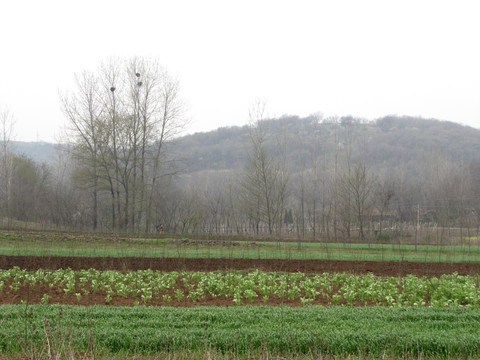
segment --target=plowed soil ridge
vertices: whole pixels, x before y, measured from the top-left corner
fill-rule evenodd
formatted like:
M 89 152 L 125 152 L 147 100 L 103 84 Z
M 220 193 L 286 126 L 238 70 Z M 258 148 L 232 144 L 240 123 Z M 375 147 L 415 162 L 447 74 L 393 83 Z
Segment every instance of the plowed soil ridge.
M 130 271 L 150 269 L 164 271 L 205 271 L 228 270 L 241 270 L 258 269 L 264 271 L 302 272 L 307 273 L 340 272 L 346 272 L 356 274 L 363 274 L 372 273 L 378 276 L 404 276 L 408 274 L 419 276 L 435 277 L 456 272 L 461 275 L 474 275 L 480 273 L 480 264 L 474 263 L 434 263 L 400 262 L 348 261 L 308 260 L 247 259 L 201 259 L 179 258 L 136 258 L 132 257 L 122 258 L 104 257 L 100 258 L 84 257 L 59 257 L 9 256 L 0 256 L 0 269 L 7 269 L 17 266 L 26 270 L 49 269 L 53 270 L 69 268 L 75 270 L 94 268 L 98 270 L 107 270 Z

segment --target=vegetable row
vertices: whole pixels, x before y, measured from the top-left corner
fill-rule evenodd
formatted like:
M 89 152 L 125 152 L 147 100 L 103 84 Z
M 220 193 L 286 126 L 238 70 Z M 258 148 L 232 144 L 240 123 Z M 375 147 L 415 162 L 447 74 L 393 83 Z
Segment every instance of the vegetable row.
M 108 305 L 114 299 L 130 299 L 135 305 L 150 304 L 178 305 L 201 303 L 218 299 L 233 305 L 283 303 L 297 303 L 304 306 L 314 304 L 330 305 L 406 307 L 480 307 L 480 275 L 462 276 L 455 273 L 431 278 L 408 275 L 404 277 L 377 277 L 372 274 L 364 275 L 356 275 L 345 273 L 331 273 L 315 274 L 253 271 L 177 272 L 166 272 L 143 270 L 129 272 L 88 270 L 74 271 L 69 269 L 29 271 L 16 267 L 6 270 L 0 270 L 0 298 L 20 292 L 21 289 L 36 287 L 47 289 L 40 302 L 49 303 L 53 294 L 73 297 L 80 301 L 86 297 L 100 294 Z

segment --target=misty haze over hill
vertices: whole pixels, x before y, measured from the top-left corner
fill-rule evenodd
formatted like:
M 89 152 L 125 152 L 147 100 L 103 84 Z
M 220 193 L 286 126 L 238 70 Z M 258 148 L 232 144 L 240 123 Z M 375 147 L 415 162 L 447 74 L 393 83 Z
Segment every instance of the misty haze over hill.
M 264 124 L 269 134 L 268 146 L 272 148 L 279 144 L 284 147 L 289 169 L 293 172 L 299 171 L 303 165 L 301 159 L 326 156 L 333 153 L 335 141 L 340 149 L 351 146 L 353 163 L 364 159 L 369 167 L 377 168 L 394 169 L 400 167 L 412 174 L 416 173 L 416 168 L 431 157 L 441 157 L 464 165 L 480 162 L 480 130 L 452 122 L 410 117 L 387 116 L 370 122 L 366 122 L 352 117 L 344 117 L 335 122 L 328 120 L 320 120 L 314 116 L 303 118 L 296 116 L 285 116 L 278 119 L 265 120 Z M 214 131 L 183 136 L 169 145 L 179 163 L 180 172 L 192 175 L 197 172 L 225 170 L 243 170 L 249 149 L 249 126 L 221 127 Z M 37 162 L 53 163 L 57 145 L 43 142 L 14 142 L 15 153 L 26 155 Z
M 46 143 L 13 143 L 15 151 L 24 155 L 12 158 L 9 206 L 3 209 L 12 218 L 85 229 L 126 230 L 153 232 L 162 223 L 166 231 L 174 233 L 272 234 L 295 228 L 298 236 L 333 238 L 375 237 L 376 230 L 383 228 L 398 229 L 400 225 L 413 228 L 418 221 L 431 226 L 443 225 L 480 232 L 480 130 L 450 122 L 410 117 L 387 116 L 371 122 L 351 117 L 333 118 L 285 116 L 277 119 L 259 120 L 254 126 L 230 127 L 181 137 L 164 144 L 158 176 L 136 187 L 140 174 L 132 158 L 134 152 L 129 146 L 122 148 L 124 156 L 116 159 L 121 171 L 118 182 L 112 182 L 115 174 L 109 144 L 105 144 L 99 163 L 92 162 L 85 148 L 77 148 L 73 156 L 56 150 L 59 146 Z M 146 212 L 138 204 L 148 205 L 148 223 Z M 143 191 L 144 187 L 150 190 L 148 196 Z M 123 201 L 130 207 L 118 206 Z M 154 168 L 146 168 L 146 175 Z

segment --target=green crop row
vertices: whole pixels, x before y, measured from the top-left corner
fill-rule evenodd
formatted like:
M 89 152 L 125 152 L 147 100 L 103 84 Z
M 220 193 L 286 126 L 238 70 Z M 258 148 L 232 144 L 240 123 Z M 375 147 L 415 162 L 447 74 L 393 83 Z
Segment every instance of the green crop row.
M 270 300 L 296 301 L 303 305 L 317 304 L 336 305 L 376 305 L 392 307 L 412 306 L 417 307 L 427 306 L 436 307 L 467 307 L 480 308 L 480 275 L 472 276 L 461 276 L 455 273 L 431 278 L 408 275 L 404 277 L 377 277 L 372 274 L 364 275 L 356 275 L 344 273 L 330 273 L 316 274 L 252 271 L 247 272 L 235 271 L 197 272 L 164 272 L 149 270 L 142 270 L 123 273 L 118 271 L 99 271 L 94 269 L 75 271 L 70 269 L 29 271 L 16 267 L 6 270 L 0 270 L 0 297 L 14 294 L 23 288 L 43 285 L 50 288 L 48 292 L 68 296 L 74 296 L 79 300 L 94 294 L 103 294 L 106 303 L 110 303 L 115 297 L 133 300 L 133 304 L 150 304 L 189 303 L 218 298 L 231 301 L 232 306 L 253 303 L 262 303 L 268 305 Z M 51 296 L 46 293 L 40 302 L 48 304 Z
M 470 241 L 457 240 L 447 241 L 438 244 L 422 245 L 417 246 L 397 243 L 385 244 L 326 243 L 320 242 L 292 242 L 242 241 L 227 240 L 217 241 L 166 238 L 158 239 L 138 238 L 125 236 L 116 238 L 104 238 L 100 236 L 83 236 L 79 234 L 34 233 L 22 234 L 0 232 L 0 255 L 17 256 L 75 256 L 98 257 L 161 257 L 190 258 L 218 258 L 283 259 L 346 260 L 383 261 L 438 262 L 479 262 L 480 246 L 474 244 Z
M 325 308 L 316 306 L 301 308 L 279 307 L 206 307 L 184 308 L 160 307 L 52 306 L 9 306 L 0 306 L 0 354 L 12 355 L 19 354 L 33 358 L 80 357 L 113 356 L 186 354 L 186 358 L 205 358 L 208 352 L 212 358 L 252 358 L 260 355 L 319 358 L 323 356 L 346 357 L 350 355 L 361 358 L 478 358 L 480 354 L 479 338 L 480 330 L 480 310 L 460 308 L 449 309 L 415 308 L 398 309 L 379 307 L 358 308 L 340 307 Z

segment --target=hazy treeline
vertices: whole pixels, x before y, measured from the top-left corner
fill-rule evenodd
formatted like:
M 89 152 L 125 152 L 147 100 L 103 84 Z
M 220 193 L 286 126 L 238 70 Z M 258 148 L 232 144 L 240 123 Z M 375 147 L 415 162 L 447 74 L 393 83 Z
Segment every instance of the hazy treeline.
M 175 143 L 169 143 L 169 161 L 161 166 L 164 172 L 156 186 L 152 221 L 148 231 L 158 231 L 161 223 L 167 232 L 225 233 L 234 234 L 287 234 L 292 237 L 319 238 L 371 237 L 383 233 L 388 234 L 399 226 L 409 226 L 414 229 L 418 222 L 424 225 L 468 228 L 474 233 L 478 228 L 478 203 L 480 168 L 474 157 L 469 157 L 468 148 L 462 160 L 438 151 L 428 152 L 406 148 L 403 154 L 375 164 L 369 154 L 375 151 L 370 135 L 382 125 L 382 121 L 363 123 L 357 120 L 342 124 L 342 119 L 289 119 L 264 120 L 259 128 L 249 127 L 228 130 L 235 136 L 231 141 L 243 140 L 232 160 L 226 157 L 210 169 L 189 171 L 189 164 L 198 160 L 186 158 L 178 148 L 184 149 L 192 136 L 178 139 Z M 2 217 L 70 228 L 94 229 L 94 189 L 78 176 L 79 166 L 72 152 L 59 147 L 55 160 L 48 164 L 39 164 L 25 156 L 2 152 L 2 189 Z M 98 189 L 97 228 L 103 230 L 114 230 L 112 215 L 111 192 L 104 185 Z M 268 205 L 258 176 L 263 166 L 271 191 Z M 307 125 L 317 130 L 305 133 L 306 145 L 292 145 Z M 125 231 L 146 231 L 144 219 L 137 222 L 137 229 L 118 229 Z M 310 137 L 322 137 L 326 135 L 326 141 L 311 143 Z M 252 138 L 259 135 L 258 130 L 262 136 L 256 147 L 252 145 Z M 218 137 L 205 147 L 225 142 Z M 206 134 L 198 134 L 193 137 L 215 136 L 214 132 Z M 413 159 L 405 157 L 407 150 L 416 155 Z M 433 125 L 444 126 L 441 122 L 431 122 L 432 130 L 437 128 Z M 411 127 L 410 132 L 421 132 L 420 128 Z M 178 155 L 176 166 L 172 168 L 172 160 Z M 410 120 L 398 118 L 397 123 L 401 124 Z M 200 149 L 195 156 L 205 156 Z M 401 130 L 390 130 L 401 136 Z M 416 124 L 422 124 L 427 120 L 418 120 Z M 428 131 L 422 134 L 428 138 Z
M 272 232 L 267 211 L 275 215 L 273 233 L 288 233 L 300 238 L 370 238 L 399 232 L 406 229 L 413 233 L 419 224 L 437 228 L 444 227 L 468 230 L 471 234 L 478 232 L 479 219 L 480 139 L 478 130 L 447 122 L 414 118 L 388 117 L 372 121 L 350 118 L 323 118 L 317 115 L 302 119 L 292 116 L 279 119 L 261 121 L 261 128 L 267 131 L 264 147 L 278 176 L 289 179 L 280 202 L 272 203 L 273 209 L 260 211 L 267 203 L 267 192 L 252 197 L 258 201 L 258 206 L 246 207 L 242 200 L 247 189 L 242 182 L 257 170 L 251 168 L 255 163 L 248 155 L 254 147 L 248 138 L 251 128 L 218 130 L 217 144 L 227 144 L 241 138 L 244 144 L 235 146 L 243 156 L 235 155 L 224 163 L 241 164 L 230 169 L 217 162 L 211 166 L 217 170 L 199 170 L 184 177 L 186 188 L 200 200 L 196 212 L 201 220 L 190 227 L 203 232 L 216 232 L 225 228 L 234 233 Z M 226 155 L 230 150 L 228 145 L 223 149 Z M 213 137 L 213 132 L 202 135 Z M 193 142 L 193 136 L 185 142 Z M 277 184 L 277 190 L 283 187 Z M 209 147 L 214 147 L 214 140 Z
M 243 127 L 221 128 L 212 132 L 178 137 L 179 131 L 185 128 L 184 104 L 180 96 L 178 82 L 154 61 L 143 59 L 129 59 L 102 64 L 97 71 L 78 74 L 76 88 L 61 97 L 61 102 L 69 127 L 65 144 L 57 147 L 55 159 L 47 163 L 36 163 L 32 158 L 16 153 L 11 141 L 12 115 L 6 111 L 2 111 L 0 162 L 0 215 L 3 222 L 15 226 L 15 221 L 33 222 L 40 226 L 109 231 L 156 232 L 162 227 L 167 233 L 196 233 L 285 236 L 313 239 L 370 239 L 408 229 L 415 232 L 419 225 L 464 229 L 473 235 L 478 233 L 480 208 L 480 131 L 452 123 L 414 118 L 388 116 L 371 122 L 350 117 L 324 118 L 318 114 L 303 118 L 288 115 L 278 119 L 267 119 L 265 104 L 257 103 L 249 110 L 249 123 Z

